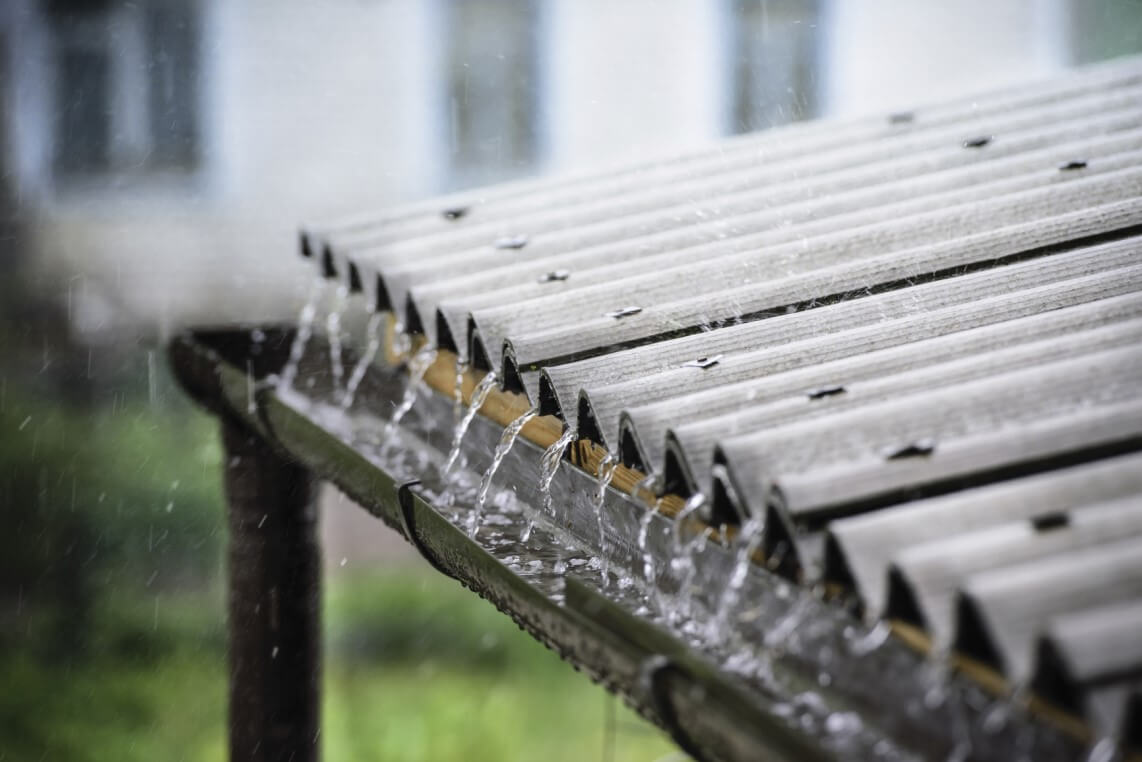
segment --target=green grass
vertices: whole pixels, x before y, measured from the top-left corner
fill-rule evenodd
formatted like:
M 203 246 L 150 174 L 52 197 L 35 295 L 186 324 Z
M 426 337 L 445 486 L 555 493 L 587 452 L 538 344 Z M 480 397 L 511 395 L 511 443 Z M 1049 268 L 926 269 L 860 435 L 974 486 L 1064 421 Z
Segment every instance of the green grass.
M 526 635 L 507 618 L 451 581 L 428 573 L 392 571 L 332 582 L 326 599 L 327 647 L 322 742 L 326 761 L 365 762 L 372 760 L 542 760 L 552 762 L 603 758 L 609 696 Z M 221 596 L 215 593 L 176 597 L 152 597 L 124 598 L 104 610 L 93 655 L 75 663 L 47 662 L 16 651 L 0 655 L 0 761 L 74 760 L 78 762 L 175 760 L 213 762 L 225 759 L 225 669 L 220 626 Z M 612 760 L 655 760 L 672 755 L 672 747 L 663 735 L 615 701 L 615 730 L 609 741 Z

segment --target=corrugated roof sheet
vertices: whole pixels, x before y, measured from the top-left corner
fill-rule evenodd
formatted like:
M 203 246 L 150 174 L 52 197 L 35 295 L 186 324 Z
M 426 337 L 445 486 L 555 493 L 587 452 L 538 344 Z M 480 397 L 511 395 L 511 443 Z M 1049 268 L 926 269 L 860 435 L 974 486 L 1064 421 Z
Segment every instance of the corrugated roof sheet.
M 1142 668 L 1137 636 L 1142 585 L 1142 193 L 1142 59 L 1127 59 L 1081 70 L 1055 80 L 912 112 L 906 121 L 884 115 L 845 122 L 816 122 L 733 139 L 653 164 L 478 190 L 307 229 L 301 251 L 427 342 L 497 376 L 504 389 L 535 404 L 680 499 L 704 492 L 706 520 L 723 524 L 764 518 L 765 552 L 771 567 L 807 582 L 824 581 L 849 592 L 869 617 L 885 616 L 924 629 L 936 648 L 953 647 L 1091 722 L 1099 733 L 1129 736 Z

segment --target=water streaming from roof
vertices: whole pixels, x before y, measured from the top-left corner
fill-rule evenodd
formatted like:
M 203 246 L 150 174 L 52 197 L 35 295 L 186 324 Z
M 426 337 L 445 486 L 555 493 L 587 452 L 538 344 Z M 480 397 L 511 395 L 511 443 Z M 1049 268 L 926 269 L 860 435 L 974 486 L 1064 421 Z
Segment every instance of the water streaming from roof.
M 292 388 L 297 376 L 299 365 L 313 330 L 313 325 L 317 311 L 318 302 L 326 287 L 326 281 L 320 278 L 313 280 L 306 301 L 301 310 L 298 319 L 296 332 L 292 343 L 288 360 L 279 378 L 279 388 L 288 390 Z
M 542 457 L 539 483 L 542 511 L 543 515 L 550 517 L 552 505 L 551 485 L 562 461 L 563 454 L 567 447 L 575 440 L 576 432 L 574 428 L 568 427 L 554 443 L 546 449 Z M 534 519 L 526 529 L 523 539 L 526 543 L 534 526 Z
M 341 327 L 342 315 L 347 308 L 349 291 L 347 285 L 339 285 L 335 293 L 333 303 L 326 318 L 326 328 L 329 350 L 332 384 L 335 393 L 340 389 L 344 374 Z
M 412 356 L 408 361 L 407 385 L 401 401 L 395 410 L 386 429 L 385 437 L 387 441 L 391 440 L 400 422 L 412 408 L 418 396 L 420 384 L 426 372 L 436 359 L 437 351 L 430 345 L 425 345 Z
M 607 452 L 598 464 L 596 487 L 593 497 L 593 504 L 598 530 L 599 555 L 603 586 L 607 587 L 609 576 L 609 562 L 607 553 L 606 532 L 604 522 L 604 512 L 606 491 L 613 479 L 620 462 L 612 453 Z
M 470 536 L 474 536 L 479 528 L 480 521 L 494 476 L 506 456 L 516 441 L 525 425 L 538 415 L 538 407 L 534 406 L 515 419 L 504 429 L 494 454 L 492 462 L 482 478 L 478 492 L 475 506 L 469 517 L 468 529 Z
M 381 330 L 384 318 L 384 313 L 374 313 L 370 317 L 366 327 L 366 348 L 355 365 L 347 383 L 341 402 L 341 408 L 346 409 L 351 407 L 358 389 L 380 348 L 382 340 Z
M 463 418 L 464 410 L 463 390 L 464 384 L 465 374 L 469 366 L 467 362 L 462 360 L 457 356 L 455 362 L 455 376 L 453 396 L 453 423 L 457 423 Z
M 489 371 L 481 380 L 473 392 L 469 405 L 463 416 L 456 424 L 453 435 L 451 449 L 442 472 L 447 476 L 451 472 L 459 458 L 463 439 L 475 416 L 496 384 L 497 378 L 494 371 Z
M 708 637 L 712 641 L 720 637 L 730 624 L 730 619 L 740 600 L 741 592 L 753 563 L 753 556 L 760 548 L 763 538 L 763 524 L 756 519 L 752 518 L 741 526 L 741 532 L 737 540 L 739 548 L 731 576 L 719 601 L 717 610 L 710 622 Z

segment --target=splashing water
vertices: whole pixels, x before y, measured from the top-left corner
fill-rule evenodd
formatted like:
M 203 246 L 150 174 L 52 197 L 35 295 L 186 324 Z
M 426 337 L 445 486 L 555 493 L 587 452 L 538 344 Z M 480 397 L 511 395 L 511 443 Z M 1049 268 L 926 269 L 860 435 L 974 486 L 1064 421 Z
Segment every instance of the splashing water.
M 574 429 L 569 427 L 562 434 L 544 453 L 541 460 L 540 487 L 542 511 L 545 515 L 550 515 L 552 506 L 551 485 L 562 461 L 562 456 L 567 447 L 575 440 L 576 433 Z M 529 539 L 535 522 L 533 517 L 521 536 L 521 540 L 525 542 Z
M 474 537 L 478 530 L 480 521 L 487 499 L 488 494 L 495 474 L 526 424 L 538 415 L 538 407 L 534 406 L 514 420 L 505 428 L 495 451 L 491 465 L 482 478 L 477 496 L 476 504 L 468 519 L 468 529 L 469 535 Z
M 358 360 L 349 378 L 341 403 L 342 409 L 348 409 L 353 403 L 356 392 L 373 360 L 376 356 L 380 348 L 382 338 L 380 330 L 384 319 L 383 313 L 374 313 L 369 319 L 366 330 L 367 344 L 365 351 Z
M 410 354 L 412 350 L 412 336 L 407 332 L 403 323 L 397 320 L 393 326 L 392 335 L 391 354 L 397 358 L 402 358 Z
M 619 465 L 619 460 L 608 451 L 598 465 L 597 474 L 596 490 L 594 494 L 593 506 L 595 511 L 598 531 L 599 547 L 599 556 L 601 567 L 602 584 L 605 589 L 608 585 L 609 573 L 609 562 L 607 554 L 605 529 L 604 524 L 604 506 L 607 489 L 613 479 Z
M 736 559 L 734 569 L 719 603 L 715 617 L 711 621 L 706 637 L 713 642 L 728 624 L 731 614 L 738 604 L 752 561 L 752 557 L 760 547 L 763 537 L 763 523 L 752 517 L 742 527 L 741 535 L 738 539 L 740 549 Z
M 308 342 L 311 337 L 319 299 L 325 287 L 326 281 L 318 278 L 311 286 L 307 299 L 299 315 L 296 333 L 292 343 L 288 360 L 279 380 L 279 389 L 288 390 L 292 388 L 297 376 L 298 368 Z
M 495 372 L 490 370 L 481 380 L 474 391 L 467 409 L 465 413 L 455 426 L 450 453 L 444 465 L 442 473 L 446 476 L 451 472 L 459 457 L 463 439 L 475 416 L 491 392 L 497 380 Z
M 326 329 L 329 348 L 331 372 L 332 376 L 332 387 L 335 394 L 339 391 L 344 375 L 344 368 L 342 354 L 341 327 L 341 317 L 348 305 L 348 288 L 344 285 L 340 285 L 335 292 L 334 303 L 328 314 L 326 321 Z
M 385 441 L 391 440 L 396 429 L 402 419 L 412 408 L 417 398 L 420 383 L 428 369 L 434 363 L 437 353 L 436 349 L 426 344 L 409 359 L 407 385 L 401 402 L 394 412 L 385 430 Z

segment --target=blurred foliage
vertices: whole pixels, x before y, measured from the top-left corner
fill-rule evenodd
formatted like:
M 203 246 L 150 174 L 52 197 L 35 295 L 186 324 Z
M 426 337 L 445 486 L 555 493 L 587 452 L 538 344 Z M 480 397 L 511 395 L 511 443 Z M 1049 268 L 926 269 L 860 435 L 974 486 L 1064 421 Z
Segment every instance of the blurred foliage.
M 0 499 L 7 531 L 0 534 L 1 638 L 23 638 L 49 655 L 81 653 L 89 644 L 91 610 L 107 593 L 202 587 L 217 574 L 222 525 L 221 498 L 218 476 L 221 455 L 211 419 L 187 409 L 156 409 L 145 399 L 113 393 L 108 405 L 96 405 L 42 397 L 33 389 L 5 384 L 0 412 Z
M 327 650 L 322 745 L 327 760 L 576 760 L 601 757 L 608 743 L 615 760 L 654 760 L 672 753 L 668 740 L 621 705 L 615 706 L 615 731 L 608 739 L 604 714 L 612 700 L 492 608 L 451 581 L 426 571 L 392 571 L 331 580 L 325 608 Z M 11 650 L 0 655 L 0 759 L 10 762 L 28 760 L 123 761 L 166 759 L 211 762 L 225 759 L 225 654 L 221 624 L 222 595 L 217 591 L 115 597 L 95 615 L 93 655 L 79 661 L 26 659 Z M 360 644 L 370 640 L 366 658 Z
M 220 472 L 222 459 L 214 421 L 190 406 L 174 386 L 160 351 L 133 344 L 92 351 L 67 345 L 47 322 L 31 327 L 0 323 L 5 365 L 0 368 L 0 507 L 8 531 L 0 533 L 0 756 L 3 762 L 54 760 L 89 762 L 168 759 L 210 762 L 225 760 L 226 665 L 221 554 L 224 530 Z M 517 628 L 509 619 L 456 584 L 420 568 L 383 570 L 330 580 L 326 595 L 326 675 L 322 743 L 327 760 L 575 760 L 601 757 L 607 743 L 613 760 L 652 760 L 672 753 L 663 736 L 619 705 L 608 737 L 603 714 L 613 700 Z

